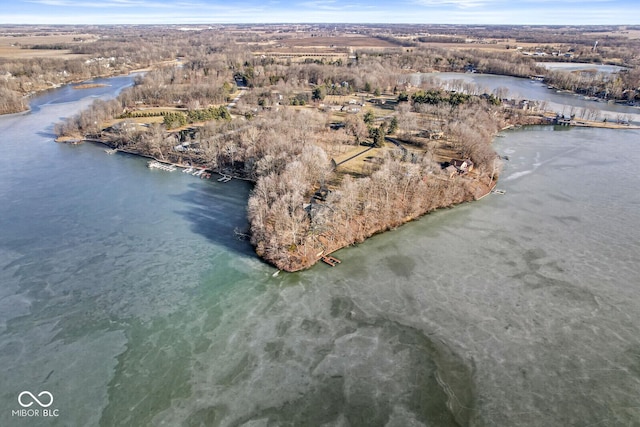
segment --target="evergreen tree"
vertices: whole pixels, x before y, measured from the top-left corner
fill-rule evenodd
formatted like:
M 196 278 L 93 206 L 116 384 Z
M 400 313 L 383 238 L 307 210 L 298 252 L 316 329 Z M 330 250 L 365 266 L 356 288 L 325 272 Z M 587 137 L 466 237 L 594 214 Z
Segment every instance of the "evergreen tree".
M 397 131 L 398 127 L 398 120 L 396 116 L 393 116 L 387 130 L 387 134 L 391 134 Z
M 313 89 L 312 95 L 312 99 L 315 100 L 323 100 L 326 96 L 326 87 L 324 86 L 318 86 Z
M 385 133 L 384 126 L 383 124 L 378 127 L 370 127 L 369 130 L 369 135 L 370 137 L 373 141 L 373 145 L 376 147 L 383 147 L 385 143 Z
M 375 119 L 375 117 L 374 113 L 370 110 L 365 113 L 363 120 L 367 125 L 371 125 L 374 123 Z

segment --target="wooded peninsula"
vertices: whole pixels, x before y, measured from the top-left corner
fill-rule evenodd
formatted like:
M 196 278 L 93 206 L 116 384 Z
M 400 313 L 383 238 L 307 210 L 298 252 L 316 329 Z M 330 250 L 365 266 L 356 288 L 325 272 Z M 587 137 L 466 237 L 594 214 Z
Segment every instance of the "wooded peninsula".
M 162 162 L 198 168 L 255 182 L 248 201 L 249 235 L 258 255 L 281 270 L 295 271 L 310 267 L 325 255 L 438 209 L 483 197 L 496 185 L 502 161 L 490 145 L 498 131 L 508 126 L 549 122 L 543 106 L 511 99 L 504 91 L 485 92 L 464 80 L 442 83 L 434 72 L 447 71 L 489 73 L 544 80 L 555 87 L 632 105 L 640 100 L 639 30 L 630 28 L 516 27 L 310 25 L 221 26 L 167 27 L 107 27 L 5 28 L 2 39 L 29 40 L 55 35 L 59 42 L 21 45 L 20 49 L 62 51 L 68 56 L 0 58 L 0 111 L 5 113 L 25 109 L 25 94 L 43 89 L 43 81 L 51 86 L 147 68 L 135 78 L 135 85 L 109 101 L 98 100 L 80 114 L 55 125 L 59 139 L 96 139 L 116 149 L 152 157 Z M 538 64 L 543 55 L 546 61 L 609 63 L 625 68 L 612 78 L 593 71 L 573 73 L 550 71 Z

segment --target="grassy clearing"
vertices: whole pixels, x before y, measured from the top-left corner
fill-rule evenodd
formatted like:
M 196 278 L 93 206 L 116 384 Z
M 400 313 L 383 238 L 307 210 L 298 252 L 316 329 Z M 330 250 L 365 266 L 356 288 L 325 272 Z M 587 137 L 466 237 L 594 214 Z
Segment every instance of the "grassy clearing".
M 364 146 L 358 146 L 353 148 L 344 154 L 335 159 L 337 163 L 350 159 L 344 163 L 339 165 L 336 170 L 338 174 L 349 174 L 358 177 L 368 176 L 375 170 L 374 166 L 386 151 L 394 149 L 395 145 L 387 143 L 383 148 L 371 148 Z M 356 157 L 349 159 L 354 156 Z
M 323 103 L 333 105 L 349 105 L 349 103 L 355 101 L 353 105 L 357 105 L 363 101 L 363 97 L 355 94 L 349 95 L 328 95 L 324 98 Z
M 154 123 L 163 123 L 164 119 L 162 116 L 158 116 L 154 117 L 139 117 L 131 118 L 115 119 L 102 123 L 103 130 L 113 126 L 119 123 L 128 122 L 134 123 L 138 125 L 142 125 Z
M 165 112 L 186 111 L 186 109 L 184 108 L 175 107 L 169 106 L 165 106 L 167 107 L 143 107 L 133 110 L 133 112 L 149 112 L 153 113 L 158 112 L 158 113 Z

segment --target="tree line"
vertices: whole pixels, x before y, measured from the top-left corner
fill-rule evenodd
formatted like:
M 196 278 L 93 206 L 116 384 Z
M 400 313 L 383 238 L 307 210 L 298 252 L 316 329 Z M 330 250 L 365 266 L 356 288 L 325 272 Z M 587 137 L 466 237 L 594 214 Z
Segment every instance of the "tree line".
M 300 64 L 268 60 L 235 46 L 233 51 L 222 41 L 215 42 L 209 34 L 190 36 L 189 43 L 183 43 L 179 63 L 168 64 L 137 78 L 134 86 L 123 91 L 112 101 L 96 101 L 90 108 L 56 126 L 56 133 L 67 135 L 96 135 L 116 147 L 177 163 L 197 165 L 251 180 L 256 184 L 247 203 L 251 228 L 251 240 L 258 254 L 281 269 L 294 270 L 308 267 L 316 261 L 318 253 L 327 253 L 408 221 L 435 209 L 475 198 L 486 193 L 499 174 L 499 161 L 491 146 L 492 136 L 511 118 L 495 97 L 472 90 L 451 92 L 439 87 L 436 81 L 425 80 L 415 88 L 406 89 L 407 75 L 402 66 L 464 68 L 473 58 L 499 61 L 500 55 L 418 49 L 412 54 L 401 49 L 363 53 L 351 64 Z M 319 101 L 323 91 L 313 92 L 320 87 L 327 89 L 339 86 L 350 93 L 362 90 L 399 94 L 388 117 L 378 118 L 368 110 L 344 117 L 344 124 L 332 130 L 333 113 L 315 108 L 290 107 L 290 100 L 303 95 L 308 102 Z M 333 156 L 361 142 L 382 147 L 381 155 L 363 164 L 361 173 L 346 173 L 338 171 Z M 106 130 L 103 124 L 137 109 L 150 106 L 183 108 L 163 114 L 165 122 L 139 127 L 131 117 Z M 473 175 L 453 175 L 443 169 L 437 155 L 439 148 L 474 162 L 476 169 Z M 236 83 L 250 86 L 234 111 L 244 118 L 229 121 L 224 106 L 236 89 Z M 515 63 L 515 72 L 532 71 L 530 59 Z M 444 134 L 442 141 L 419 136 L 426 131 Z M 190 120 L 206 123 L 184 130 L 174 130 Z M 390 135 L 402 145 L 384 144 Z

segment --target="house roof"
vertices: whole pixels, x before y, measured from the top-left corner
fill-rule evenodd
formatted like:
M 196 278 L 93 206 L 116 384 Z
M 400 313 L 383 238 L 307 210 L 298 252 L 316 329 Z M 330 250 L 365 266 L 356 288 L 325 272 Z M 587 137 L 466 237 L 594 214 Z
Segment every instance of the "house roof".
M 460 159 L 453 159 L 449 162 L 453 165 L 457 167 L 460 167 L 467 166 L 465 167 L 473 166 L 473 162 L 469 159 L 462 160 Z

